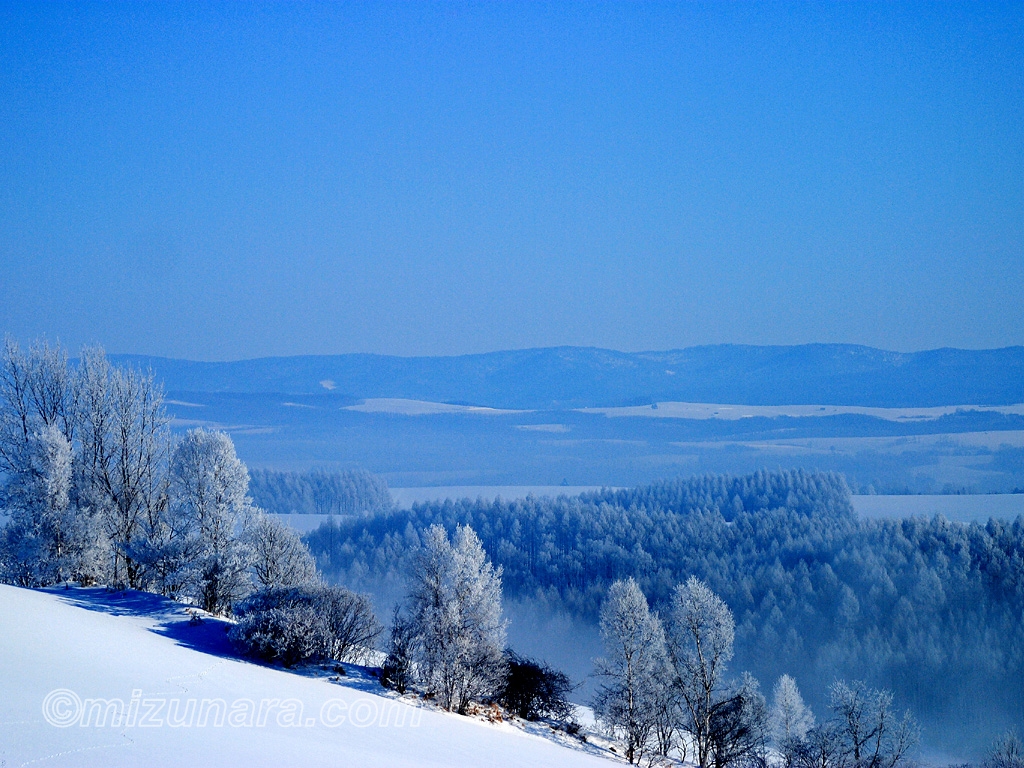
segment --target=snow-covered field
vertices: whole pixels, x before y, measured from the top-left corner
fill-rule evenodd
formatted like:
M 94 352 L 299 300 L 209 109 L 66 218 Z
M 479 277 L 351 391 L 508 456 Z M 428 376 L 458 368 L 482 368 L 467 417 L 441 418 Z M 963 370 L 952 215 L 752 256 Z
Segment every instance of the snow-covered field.
M 396 398 L 370 398 L 357 405 L 346 406 L 344 410 L 372 413 L 385 413 L 403 415 L 471 414 L 482 415 L 498 415 L 520 413 L 524 411 L 519 411 L 478 406 L 462 405 Z
M 861 415 L 891 421 L 929 421 L 961 411 L 995 412 L 1010 415 L 1024 415 L 1024 404 L 997 406 L 968 405 L 914 408 L 896 408 L 820 405 L 753 406 L 744 405 L 674 402 L 660 402 L 655 405 L 596 408 L 584 408 L 579 410 L 586 413 L 600 413 L 610 417 L 630 417 L 733 420 L 758 417 L 822 417 L 848 414 Z
M 372 678 L 352 672 L 342 677 L 288 672 L 233 658 L 226 640 L 224 622 L 208 619 L 191 626 L 183 606 L 149 594 L 88 589 L 36 591 L 0 585 L 0 766 L 245 766 L 565 766 L 569 768 L 610 765 L 598 748 L 552 732 L 545 726 L 487 722 L 408 703 L 381 689 Z
M 960 522 L 987 522 L 990 518 L 1012 520 L 1024 514 L 1024 494 L 974 494 L 970 495 L 854 495 L 851 500 L 854 508 L 862 518 L 901 519 L 911 517 L 931 517 L 939 513 L 949 520 Z

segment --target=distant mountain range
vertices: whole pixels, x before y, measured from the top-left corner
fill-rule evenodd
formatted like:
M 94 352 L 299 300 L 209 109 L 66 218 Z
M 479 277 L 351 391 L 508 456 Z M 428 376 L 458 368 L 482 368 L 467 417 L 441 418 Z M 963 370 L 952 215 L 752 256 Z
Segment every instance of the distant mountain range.
M 594 348 L 566 347 L 533 349 L 449 357 L 404 357 L 358 354 L 264 358 L 233 362 L 198 362 L 137 355 L 112 355 L 116 362 L 152 370 L 170 392 L 232 392 L 236 393 L 333 394 L 345 399 L 401 398 L 518 409 L 545 409 L 634 405 L 670 401 L 773 405 L 815 404 L 890 407 L 921 407 L 951 405 L 1005 405 L 1024 402 L 1024 346 L 987 350 L 942 349 L 912 353 L 898 353 L 852 345 L 815 344 L 796 346 L 715 345 L 660 352 L 627 353 Z

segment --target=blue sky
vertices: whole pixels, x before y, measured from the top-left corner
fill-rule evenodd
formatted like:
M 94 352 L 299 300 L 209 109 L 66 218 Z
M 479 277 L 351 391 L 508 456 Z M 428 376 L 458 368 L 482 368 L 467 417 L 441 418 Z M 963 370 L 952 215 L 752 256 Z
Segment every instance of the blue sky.
M 1024 4 L 792 4 L 107 4 L 0 4 L 0 10 L 0 329 L 26 341 L 43 334 L 72 346 L 95 341 L 112 350 L 204 359 L 362 351 L 414 356 L 570 344 L 641 350 L 715 343 L 853 342 L 897 350 L 1024 344 Z

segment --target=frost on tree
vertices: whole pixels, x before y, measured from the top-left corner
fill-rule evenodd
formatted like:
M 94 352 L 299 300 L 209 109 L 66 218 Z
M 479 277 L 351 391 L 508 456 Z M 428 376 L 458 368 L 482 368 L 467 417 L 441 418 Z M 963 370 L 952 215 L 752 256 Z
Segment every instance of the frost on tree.
M 775 743 L 781 747 L 794 741 L 800 742 L 804 740 L 815 722 L 813 714 L 805 704 L 794 679 L 788 675 L 782 675 L 774 686 L 771 719 L 772 733 Z
M 726 664 L 733 656 L 734 622 L 730 609 L 706 584 L 695 577 L 691 577 L 676 588 L 672 598 L 668 638 L 669 651 L 686 716 L 684 726 L 691 736 L 698 766 L 705 768 L 711 764 L 715 750 L 715 713 L 729 696 L 724 679 Z
M 102 523 L 113 556 L 109 581 L 135 588 L 145 588 L 143 567 L 131 554 L 143 535 L 143 522 L 160 514 L 167 500 L 165 469 L 170 442 L 169 419 L 163 407 L 163 393 L 150 374 L 110 366 L 102 349 L 84 349 L 78 376 L 78 395 L 80 447 L 79 490 L 82 504 L 90 508 Z
M 103 570 L 107 550 L 91 509 L 81 503 L 76 485 L 76 457 L 73 443 L 79 422 L 78 381 L 69 370 L 65 350 L 44 343 L 34 345 L 26 354 L 8 337 L 0 364 L 0 501 L 0 507 L 10 518 L 0 534 L 0 578 L 25 586 L 42 586 L 72 579 L 91 581 Z
M 76 521 L 70 503 L 72 460 L 71 446 L 57 428 L 51 425 L 29 436 L 25 449 L 23 469 L 11 479 L 4 491 L 4 505 L 11 513 L 11 521 L 0 543 L 15 581 L 25 587 L 59 582 L 71 577 L 75 569 L 74 557 L 78 549 Z
M 458 527 L 453 544 L 442 526 L 435 525 L 428 529 L 415 565 L 409 602 L 409 610 L 417 638 L 416 662 L 421 683 L 434 694 L 443 708 L 464 713 L 472 700 L 495 695 L 504 681 L 506 624 L 502 618 L 501 595 L 501 572 L 489 562 L 475 533 L 468 527 Z
M 849 684 L 841 680 L 834 683 L 830 691 L 830 704 L 834 718 L 832 732 L 836 734 L 843 754 L 857 766 L 868 766 L 872 768 L 894 768 L 902 763 L 910 750 L 916 746 L 919 738 L 918 726 L 908 709 L 899 715 L 893 709 L 893 695 L 889 690 L 871 688 L 859 680 Z
M 649 611 L 647 600 L 633 579 L 613 583 L 602 607 L 600 627 L 606 657 L 596 660 L 597 673 L 606 680 L 599 690 L 594 703 L 595 714 L 624 739 L 626 757 L 631 762 L 639 762 L 647 751 L 658 717 L 666 674 L 665 639 L 660 619 Z
M 211 612 L 223 613 L 251 591 L 253 579 L 260 588 L 319 582 L 312 557 L 296 533 L 254 510 L 248 497 L 248 475 L 227 434 L 193 429 L 174 448 L 160 388 L 150 374 L 111 366 L 100 348 L 84 348 L 78 368 L 70 369 L 65 351 L 38 343 L 25 353 L 9 338 L 0 357 L 0 509 L 8 519 L 0 532 L 0 579 L 32 588 L 70 580 L 152 590 L 171 597 L 188 597 Z
M 237 457 L 231 439 L 224 433 L 196 429 L 190 431 L 175 450 L 171 460 L 170 481 L 172 503 L 176 516 L 181 520 L 193 554 L 188 561 L 187 591 L 203 609 L 213 613 L 224 613 L 251 591 L 249 549 L 236 533 L 253 511 L 248 496 L 248 475 L 245 466 Z
M 314 559 L 295 530 L 259 510 L 255 510 L 251 515 L 244 537 L 250 553 L 253 578 L 257 589 L 282 586 L 304 586 L 318 583 L 320 579 Z

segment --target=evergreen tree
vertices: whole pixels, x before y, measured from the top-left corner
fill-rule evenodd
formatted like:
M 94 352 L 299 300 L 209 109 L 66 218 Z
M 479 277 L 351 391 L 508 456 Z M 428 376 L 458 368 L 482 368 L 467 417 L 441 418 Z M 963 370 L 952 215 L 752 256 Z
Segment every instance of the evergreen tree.
M 784 756 L 789 755 L 792 751 L 792 745 L 802 743 L 815 722 L 813 714 L 805 704 L 794 679 L 788 675 L 782 675 L 774 685 L 771 715 L 771 725 L 773 740 Z

